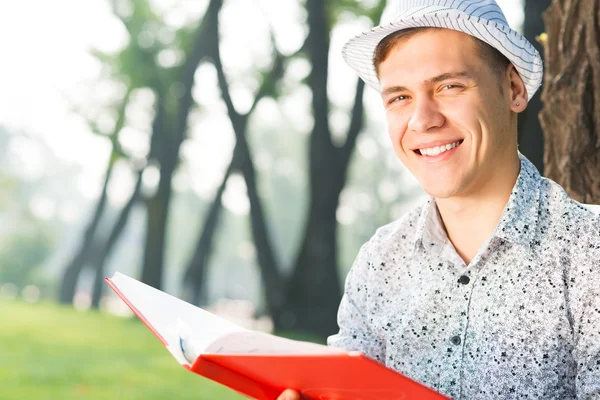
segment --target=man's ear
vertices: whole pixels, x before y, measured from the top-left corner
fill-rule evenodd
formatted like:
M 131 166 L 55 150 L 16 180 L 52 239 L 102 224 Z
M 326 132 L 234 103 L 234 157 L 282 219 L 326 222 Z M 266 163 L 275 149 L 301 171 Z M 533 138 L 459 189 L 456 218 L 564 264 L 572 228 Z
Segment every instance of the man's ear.
M 510 84 L 509 97 L 510 104 L 510 108 L 514 113 L 519 113 L 525 110 L 527 106 L 528 100 L 528 94 L 523 80 L 520 75 L 517 71 L 513 64 L 510 64 L 506 72 L 506 77 Z

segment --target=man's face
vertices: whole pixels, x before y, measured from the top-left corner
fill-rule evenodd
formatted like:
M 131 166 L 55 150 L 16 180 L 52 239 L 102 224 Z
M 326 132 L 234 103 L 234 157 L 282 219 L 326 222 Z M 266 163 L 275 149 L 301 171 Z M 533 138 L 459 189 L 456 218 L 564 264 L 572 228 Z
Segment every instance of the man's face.
M 378 71 L 390 136 L 397 156 L 414 175 L 427 193 L 437 198 L 446 198 L 469 195 L 477 192 L 502 173 L 502 168 L 516 155 L 516 120 L 511 112 L 510 74 L 498 75 L 479 55 L 475 42 L 464 33 L 445 29 L 423 31 L 406 39 L 393 49 L 379 67 Z

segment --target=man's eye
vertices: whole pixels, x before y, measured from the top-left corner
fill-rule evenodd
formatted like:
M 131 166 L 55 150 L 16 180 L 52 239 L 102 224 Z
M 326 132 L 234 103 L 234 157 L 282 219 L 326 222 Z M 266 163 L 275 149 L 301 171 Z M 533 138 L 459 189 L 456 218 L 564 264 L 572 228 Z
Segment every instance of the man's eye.
M 403 96 L 398 96 L 393 98 L 388 102 L 391 104 L 396 102 L 400 102 L 405 100 L 409 98 L 410 97 L 406 96 L 402 95 Z
M 458 89 L 462 87 L 459 85 L 447 84 L 449 85 L 445 85 L 441 88 L 444 90 L 447 90 Z

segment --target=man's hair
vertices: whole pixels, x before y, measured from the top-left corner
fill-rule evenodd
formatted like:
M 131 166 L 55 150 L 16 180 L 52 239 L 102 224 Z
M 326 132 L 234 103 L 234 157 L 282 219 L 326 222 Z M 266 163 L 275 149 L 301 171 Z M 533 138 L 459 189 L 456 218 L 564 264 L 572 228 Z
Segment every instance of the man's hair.
M 388 56 L 391 50 L 400 43 L 424 31 L 433 29 L 436 30 L 445 28 L 425 27 L 417 27 L 394 32 L 384 38 L 378 45 L 375 50 L 373 60 L 377 76 L 379 76 L 379 66 Z M 505 73 L 510 61 L 501 53 L 496 49 L 488 44 L 470 35 L 468 35 L 475 43 L 478 55 L 484 60 L 499 77 Z

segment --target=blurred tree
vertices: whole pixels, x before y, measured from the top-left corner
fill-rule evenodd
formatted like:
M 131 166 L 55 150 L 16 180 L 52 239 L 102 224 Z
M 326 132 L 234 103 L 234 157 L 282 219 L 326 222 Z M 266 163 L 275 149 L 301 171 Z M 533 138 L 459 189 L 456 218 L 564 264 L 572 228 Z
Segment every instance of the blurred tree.
M 600 45 L 598 39 L 600 32 L 600 0 L 553 0 L 550 7 L 543 15 L 547 36 L 544 41 L 545 55 L 545 86 L 542 95 L 543 107 L 541 118 L 545 141 L 545 175 L 559 183 L 572 197 L 582 202 L 596 204 L 600 203 Z
M 344 144 L 338 147 L 333 141 L 329 118 L 329 101 L 327 90 L 329 47 L 329 38 L 332 26 L 333 5 L 317 0 L 307 0 L 309 34 L 304 48 L 313 67 L 308 79 L 308 84 L 312 92 L 312 108 L 314 123 L 309 146 L 309 171 L 310 193 L 309 209 L 302 242 L 297 256 L 292 274 L 286 285 L 283 309 L 276 320 L 276 325 L 281 329 L 291 329 L 312 332 L 324 336 L 334 333 L 337 329 L 336 316 L 341 294 L 340 280 L 338 275 L 337 230 L 338 225 L 336 214 L 339 203 L 339 196 L 346 183 L 348 165 L 355 146 L 357 137 L 363 126 L 363 100 L 364 82 L 358 79 L 351 119 Z M 381 2 L 378 7 L 381 11 L 385 3 Z M 378 21 L 379 15 L 374 15 L 374 21 Z
M 168 216 L 172 190 L 171 189 L 172 178 L 179 161 L 179 149 L 186 136 L 188 116 L 194 103 L 192 95 L 192 90 L 194 86 L 194 75 L 198 66 L 207 53 L 206 45 L 219 39 L 210 37 L 214 32 L 214 26 L 217 22 L 223 0 L 211 0 L 204 17 L 197 27 L 190 32 L 185 29 L 181 30 L 186 34 L 186 39 L 181 47 L 184 52 L 184 61 L 182 65 L 172 69 L 170 79 L 164 81 L 169 85 L 161 85 L 156 88 L 158 95 L 156 114 L 153 124 L 153 141 L 150 152 L 151 159 L 155 159 L 160 167 L 160 178 L 156 193 L 146 200 L 147 214 L 147 222 L 146 237 L 142 275 L 142 281 L 157 288 L 162 288 L 163 279 L 165 242 Z M 181 89 L 181 93 L 173 97 L 173 85 Z
M 275 88 L 284 71 L 283 67 L 284 57 L 278 52 L 269 73 L 262 73 L 263 79 L 250 108 L 245 114 L 239 114 L 234 107 L 229 90 L 229 86 L 225 77 L 220 58 L 218 24 L 214 24 L 213 40 L 210 54 L 216 66 L 219 83 L 237 140 L 231 161 L 226 171 L 202 225 L 202 230 L 193 255 L 189 262 L 183 282 L 187 287 L 188 297 L 195 304 L 199 303 L 201 299 L 206 268 L 210 256 L 212 252 L 212 244 L 222 204 L 221 200 L 228 179 L 232 172 L 238 169 L 242 171 L 247 184 L 253 217 L 263 219 L 262 205 L 254 202 L 258 197 L 254 175 L 254 169 L 246 139 L 248 120 L 253 113 L 261 99 L 267 96 L 274 96 Z M 259 236 L 266 235 L 266 227 L 257 224 L 260 228 Z M 272 45 L 275 49 L 275 39 L 271 36 Z M 278 274 L 277 270 L 273 269 L 273 274 Z M 270 263 L 269 259 L 262 262 Z
M 541 96 L 537 95 L 530 99 L 528 106 L 524 113 L 520 116 L 519 127 L 519 149 L 537 168 L 543 175 L 544 171 L 543 159 L 544 151 L 544 137 L 539 118 L 542 107 Z M 543 46 L 536 38 L 544 32 L 544 24 L 542 18 L 542 12 L 549 7 L 551 0 L 525 0 L 524 8 L 525 14 L 525 18 L 523 32 L 524 36 L 528 39 L 541 54 L 543 54 Z
M 130 212 L 141 190 L 141 172 L 135 188 L 128 202 L 119 215 L 109 236 L 102 246 L 96 234 L 107 200 L 107 189 L 113 167 L 117 160 L 126 156 L 118 142 L 119 134 L 127 122 L 125 116 L 130 93 L 139 88 L 150 88 L 155 95 L 154 115 L 151 127 L 149 151 L 145 161 L 131 160 L 134 167 L 140 171 L 150 164 L 159 166 L 160 176 L 157 189 L 144 199 L 147 212 L 147 224 L 141 280 L 160 289 L 162 285 L 165 239 L 171 193 L 171 182 L 179 160 L 179 148 L 186 136 L 188 115 L 193 104 L 191 92 L 194 85 L 194 73 L 205 54 L 204 45 L 208 41 L 205 33 L 218 14 L 222 1 L 211 1 L 203 21 L 195 28 L 185 27 L 177 31 L 173 41 L 153 40 L 149 42 L 143 38 L 160 36 L 160 30 L 166 26 L 146 1 L 130 0 L 128 8 L 113 1 L 113 11 L 126 28 L 130 38 L 127 46 L 116 54 L 105 54 L 98 52 L 94 53 L 111 72 L 112 79 L 127 86 L 127 93 L 120 107 L 118 120 L 109 136 L 113 151 L 109 160 L 102 192 L 91 220 L 86 230 L 82 244 L 65 270 L 60 298 L 64 302 L 72 302 L 79 274 L 86 262 L 93 262 L 96 278 L 94 299 L 98 301 L 102 289 L 101 278 L 104 263 L 124 227 Z M 183 51 L 183 63 L 174 65 L 160 66 L 160 53 L 174 48 Z M 94 121 L 90 119 L 93 130 L 98 131 Z
M 125 111 L 128 104 L 131 91 L 127 91 L 126 95 L 118 108 L 118 116 L 113 130 L 108 136 L 110 140 L 112 148 L 107 165 L 103 184 L 100 196 L 96 204 L 95 209 L 82 237 L 81 243 L 64 269 L 59 292 L 59 302 L 67 304 L 72 304 L 80 274 L 84 267 L 96 254 L 95 241 L 99 225 L 107 204 L 108 194 L 108 187 L 114 166 L 117 160 L 123 157 L 123 152 L 119 145 L 118 136 L 125 123 Z M 94 133 L 105 136 L 95 124 L 93 120 L 87 119 Z
M 156 190 L 145 198 L 147 220 L 142 277 L 144 282 L 159 288 L 163 285 L 165 241 L 172 193 L 172 179 L 179 162 L 180 147 L 187 134 L 189 114 L 194 105 L 191 91 L 203 83 L 193 81 L 198 64 L 205 60 L 215 65 L 219 84 L 236 139 L 236 143 L 230 164 L 203 221 L 184 276 L 185 297 L 195 302 L 200 301 L 205 273 L 221 211 L 221 198 L 230 174 L 239 169 L 245 180 L 250 207 L 251 230 L 264 286 L 267 308 L 274 320 L 277 329 L 309 331 L 324 336 L 336 330 L 336 314 L 341 292 L 338 267 L 337 213 L 341 191 L 346 183 L 350 161 L 359 134 L 363 127 L 363 82 L 357 79 L 349 126 L 342 144 L 333 135 L 330 125 L 331 105 L 327 91 L 329 39 L 333 27 L 343 15 L 365 15 L 377 23 L 385 2 L 381 1 L 367 11 L 359 0 L 338 0 L 330 3 L 311 0 L 306 2 L 308 35 L 299 52 L 285 57 L 278 53 L 272 36 L 273 63 L 260 73 L 262 79 L 249 111 L 241 114 L 234 106 L 230 92 L 230 86 L 221 61 L 218 23 L 222 0 L 211 0 L 200 24 L 179 29 L 173 41 L 155 40 L 150 46 L 139 38 L 154 35 L 164 24 L 145 1 L 130 0 L 131 12 L 120 13 L 121 7 L 115 7 L 115 13 L 123 22 L 130 36 L 128 46 L 116 55 L 98 55 L 113 72 L 113 79 L 125 83 L 130 93 L 138 88 L 150 88 L 155 97 L 150 137 L 150 148 L 145 165 L 156 165 L 161 173 Z M 278 82 L 284 72 L 287 61 L 304 57 L 313 68 L 304 84 L 313 92 L 311 106 L 314 122 L 308 141 L 308 178 L 310 190 L 303 232 L 290 268 L 283 268 L 276 254 L 282 246 L 279 238 L 272 239 L 268 228 L 278 225 L 267 219 L 260 194 L 251 150 L 246 137 L 249 117 L 263 97 L 278 97 Z M 140 180 L 111 230 L 108 238 L 91 240 L 98 256 L 90 257 L 96 273 L 94 305 L 99 304 L 105 260 L 125 225 L 127 217 L 139 193 Z M 174 48 L 182 52 L 181 63 L 164 68 L 157 60 L 161 51 Z M 111 135 L 116 144 L 119 131 L 115 128 Z M 90 224 L 96 231 L 98 223 L 93 217 Z M 286 277 L 285 270 L 293 271 Z M 111 170 L 107 168 L 107 181 Z M 101 195 L 97 210 L 103 200 Z
M 156 60 L 160 52 L 165 49 L 166 45 L 159 41 L 154 41 L 149 45 L 139 38 L 149 34 L 150 26 L 160 26 L 160 20 L 147 3 L 139 0 L 130 0 L 131 8 L 123 7 L 124 3 L 118 4 L 112 0 L 113 12 L 123 22 L 130 39 L 126 47 L 115 54 L 108 54 L 97 51 L 91 52 L 98 58 L 109 73 L 109 77 L 114 81 L 122 83 L 127 89 L 123 99 L 117 107 L 117 118 L 112 130 L 107 133 L 101 129 L 93 118 L 86 118 L 92 132 L 109 138 L 112 148 L 108 162 L 102 191 L 89 224 L 85 230 L 81 244 L 65 269 L 63 275 L 59 297 L 60 301 L 64 303 L 71 303 L 73 299 L 80 274 L 83 268 L 91 262 L 101 262 L 97 259 L 108 255 L 100 253 L 100 241 L 97 237 L 97 231 L 107 204 L 107 190 L 115 163 L 119 160 L 129 157 L 120 146 L 119 137 L 123 129 L 127 124 L 126 111 L 129 104 L 132 92 L 137 89 L 148 87 L 152 89 L 160 88 L 157 93 L 164 93 L 168 90 L 163 87 L 163 76 L 156 71 L 157 67 Z M 151 140 L 151 149 L 156 146 L 157 136 L 153 130 Z M 156 111 L 155 126 L 161 119 L 161 112 Z M 139 160 L 132 160 L 133 165 L 138 163 L 137 168 L 143 168 Z M 163 103 L 161 97 L 156 101 L 158 110 Z M 127 219 L 127 215 L 121 213 L 120 218 Z M 116 221 L 115 226 L 119 225 L 121 221 Z
M 264 209 L 258 191 L 254 164 L 246 137 L 248 119 L 259 100 L 273 88 L 275 82 L 282 74 L 282 56 L 278 53 L 275 59 L 271 73 L 271 77 L 264 79 L 260 89 L 256 96 L 249 112 L 241 115 L 234 107 L 221 59 L 219 42 L 213 42 L 211 55 L 217 71 L 219 86 L 221 90 L 223 99 L 226 105 L 236 138 L 236 149 L 233 156 L 239 155 L 239 167 L 245 180 L 250 207 L 250 215 L 252 235 L 257 252 L 258 263 L 261 270 L 262 280 L 265 286 L 265 294 L 271 315 L 276 321 L 281 309 L 283 297 L 282 293 L 284 289 L 281 273 L 268 232 Z M 214 37 L 219 37 L 219 27 L 218 22 L 215 26 Z
M 92 262 L 92 269 L 94 272 L 94 278 L 91 302 L 91 308 L 95 309 L 99 308 L 103 290 L 106 286 L 104 281 L 105 273 L 105 265 L 106 261 L 118 239 L 126 225 L 132 209 L 140 197 L 142 183 L 142 179 L 144 170 L 142 169 L 138 174 L 137 180 L 133 192 L 128 201 L 121 211 L 108 237 L 103 245 L 99 247 L 99 252 Z
M 230 163 L 217 190 L 207 213 L 203 218 L 201 225 L 201 232 L 199 236 L 192 256 L 188 262 L 182 281 L 183 289 L 183 298 L 192 304 L 201 305 L 205 304 L 206 298 L 205 277 L 208 264 L 213 251 L 213 245 L 222 209 L 222 197 L 226 187 L 227 182 L 232 173 L 236 168 L 236 164 L 239 163 L 239 151 L 234 150 L 234 154 Z
M 149 23 L 159 25 L 159 19 L 146 2 L 138 0 L 131 0 L 131 13 L 124 11 L 128 7 L 120 7 L 113 0 L 112 4 L 115 15 L 120 18 L 128 33 L 130 39 L 127 46 L 116 54 L 108 54 L 97 51 L 92 52 L 102 63 L 113 81 L 122 83 L 127 89 L 120 103 L 116 106 L 117 112 L 116 122 L 110 132 L 104 132 L 97 123 L 94 118 L 86 117 L 86 121 L 90 125 L 92 132 L 98 135 L 107 137 L 111 144 L 111 153 L 108 160 L 102 190 L 91 219 L 86 228 L 80 245 L 64 270 L 58 299 L 63 303 L 72 303 L 81 271 L 91 262 L 98 262 L 97 258 L 108 256 L 101 253 L 97 232 L 107 205 L 107 192 L 113 169 L 117 161 L 128 157 L 120 145 L 119 138 L 122 130 L 127 124 L 126 111 L 129 106 L 132 92 L 137 89 L 147 87 L 153 88 L 162 87 L 162 77 L 156 73 L 156 60 L 159 54 L 166 46 L 159 41 L 155 41 L 149 46 L 138 38 L 148 33 Z M 131 160 L 135 164 L 140 164 L 139 160 Z M 121 212 L 121 218 L 128 218 Z M 152 138 L 158 136 L 153 134 Z M 117 221 L 116 226 L 121 222 Z
M 245 179 L 250 203 L 250 213 L 252 232 L 264 284 L 268 311 L 272 316 L 276 329 L 311 332 L 320 336 L 327 336 L 337 329 L 336 318 L 341 292 L 338 273 L 337 252 L 337 211 L 340 193 L 345 185 L 350 158 L 363 124 L 363 100 L 364 83 L 358 79 L 350 124 L 344 145 L 338 146 L 334 142 L 329 124 L 329 101 L 327 90 L 329 46 L 329 38 L 335 18 L 340 9 L 352 9 L 356 13 L 363 8 L 357 2 L 343 1 L 333 4 L 315 0 L 308 0 L 306 6 L 308 13 L 308 35 L 303 50 L 313 68 L 308 78 L 308 85 L 312 93 L 312 109 L 314 124 L 309 140 L 309 165 L 310 199 L 303 237 L 290 279 L 284 279 L 269 235 L 262 205 L 256 186 L 255 172 L 250 151 L 244 134 L 246 119 L 238 113 L 233 106 L 217 45 L 213 48 L 219 83 L 236 134 L 237 144 L 243 159 L 241 168 Z M 385 4 L 382 0 L 369 14 L 374 22 L 378 20 Z

